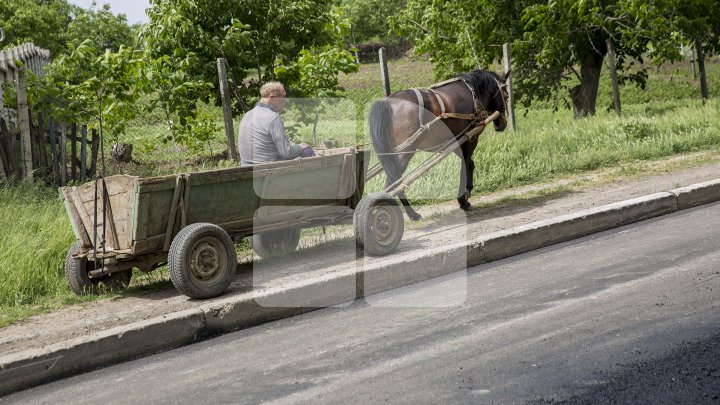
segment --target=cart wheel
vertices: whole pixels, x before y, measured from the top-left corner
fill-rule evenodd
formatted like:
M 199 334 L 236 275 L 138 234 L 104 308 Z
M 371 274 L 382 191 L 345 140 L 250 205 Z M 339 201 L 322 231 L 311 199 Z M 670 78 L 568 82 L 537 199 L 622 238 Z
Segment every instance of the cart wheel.
M 291 229 L 267 232 L 253 235 L 250 240 L 250 244 L 254 252 L 259 256 L 263 258 L 268 258 L 284 254 L 295 251 L 299 243 L 300 235 L 300 229 L 296 228 Z
M 104 291 L 120 291 L 125 289 L 129 285 L 132 275 L 132 270 L 127 270 L 109 274 L 96 279 L 91 279 L 87 273 L 95 269 L 95 263 L 87 257 L 77 258 L 72 257 L 79 251 L 79 242 L 76 241 L 70 248 L 66 256 L 65 263 L 65 272 L 66 278 L 71 289 L 78 295 L 97 294 Z
M 365 250 L 368 254 L 379 256 L 386 255 L 395 251 L 402 239 L 404 231 L 404 219 L 398 203 L 395 198 L 386 193 L 372 193 L 361 200 L 355 209 L 353 224 L 357 245 Z
M 216 225 L 207 223 L 197 223 L 186 226 L 178 233 L 171 244 L 168 259 L 168 265 L 173 285 L 182 293 L 192 298 L 211 298 L 222 294 L 230 284 L 236 272 L 237 264 L 237 258 L 232 239 L 223 229 Z

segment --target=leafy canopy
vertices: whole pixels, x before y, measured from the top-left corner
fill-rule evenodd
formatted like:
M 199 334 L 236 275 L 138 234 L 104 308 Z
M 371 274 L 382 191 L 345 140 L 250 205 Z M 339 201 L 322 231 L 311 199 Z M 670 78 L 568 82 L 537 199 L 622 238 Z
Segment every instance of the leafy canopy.
M 621 78 L 643 85 L 646 78 L 644 71 L 630 68 L 636 61 L 643 63 L 647 59 L 654 62 L 678 58 L 683 31 L 679 27 L 685 5 L 693 2 L 706 7 L 718 8 L 716 0 L 529 0 L 504 1 L 483 0 L 408 0 L 406 7 L 390 21 L 395 31 L 412 39 L 417 53 L 428 55 L 436 65 L 436 76 L 443 77 L 453 73 L 490 65 L 501 61 L 503 43 L 510 43 L 513 55 L 513 75 L 519 100 L 527 106 L 538 100 L 553 100 L 572 105 L 581 116 L 594 113 L 599 77 L 604 58 L 608 51 L 607 40 L 612 41 L 616 51 Z M 699 23 L 702 31 L 707 31 L 708 21 L 703 23 L 695 18 L 692 24 Z M 570 99 L 557 96 L 562 89 L 569 90 Z

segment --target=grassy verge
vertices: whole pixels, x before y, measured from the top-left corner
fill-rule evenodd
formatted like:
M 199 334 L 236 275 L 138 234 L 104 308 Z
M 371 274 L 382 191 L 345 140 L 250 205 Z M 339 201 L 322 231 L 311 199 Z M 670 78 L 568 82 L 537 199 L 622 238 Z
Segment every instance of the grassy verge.
M 64 279 L 62 263 L 68 248 L 74 239 L 68 218 L 55 190 L 28 183 L 22 183 L 16 186 L 0 185 L 0 267 L 0 327 L 33 314 L 50 310 L 66 304 L 88 301 L 88 298 L 78 298 L 69 289 Z

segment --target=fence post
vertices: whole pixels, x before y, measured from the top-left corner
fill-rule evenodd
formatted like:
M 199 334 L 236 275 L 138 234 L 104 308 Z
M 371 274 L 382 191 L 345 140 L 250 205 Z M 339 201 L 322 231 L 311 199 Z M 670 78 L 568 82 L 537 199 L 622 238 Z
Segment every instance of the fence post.
M 505 43 L 503 46 L 503 51 L 504 73 L 506 79 L 507 99 L 507 114 L 509 118 L 508 122 L 512 131 L 517 129 L 514 107 L 514 97 L 512 83 L 512 77 L 511 56 L 509 43 Z
M 235 145 L 233 120 L 227 73 L 227 60 L 224 58 L 218 58 L 217 62 L 220 90 L 223 107 L 225 130 L 228 150 L 231 160 L 238 161 L 238 153 L 236 143 Z
M 24 75 L 24 68 L 18 68 L 17 96 L 18 108 L 18 123 L 21 133 L 21 145 L 23 168 L 23 176 L 26 178 L 31 179 L 33 175 L 32 154 L 32 146 L 28 106 L 27 102 L 26 85 Z
M 618 116 L 621 116 L 621 102 L 619 88 L 618 78 L 616 66 L 616 58 L 614 46 L 609 38 L 607 41 L 608 53 L 608 62 L 611 75 L 611 79 L 613 96 L 613 101 L 615 110 Z
M 381 73 L 382 83 L 384 91 L 385 97 L 389 97 L 391 93 L 390 88 L 390 81 L 387 64 L 386 49 L 384 46 L 379 49 L 379 57 Z
M 51 164 L 54 181 L 57 182 L 59 181 L 59 175 L 57 145 L 57 140 L 55 123 L 54 119 L 51 115 L 48 120 L 49 140 L 52 162 L 51 160 Z
M 85 182 L 87 174 L 87 126 L 82 124 L 81 131 L 81 137 L 80 160 L 80 176 L 81 182 Z
M 71 129 L 71 157 L 70 161 L 71 165 L 71 179 L 75 181 L 79 180 L 78 179 L 77 174 L 77 166 L 79 162 L 77 158 L 77 124 L 73 122 Z
M 708 99 L 709 97 L 708 87 L 704 59 L 703 48 L 701 40 L 699 38 L 695 40 L 696 46 L 698 65 L 700 76 L 701 91 L 701 95 L 704 101 Z
M 67 182 L 67 150 L 66 146 L 67 142 L 67 125 L 65 121 L 61 121 L 61 136 L 59 148 L 60 152 L 60 185 L 65 186 Z
M 0 180 L 7 179 L 10 175 L 10 171 L 8 159 L 5 153 L 5 145 L 6 129 L 4 119 L 0 115 Z M 2 96 L 0 93 L 0 99 Z
M 39 151 L 38 155 L 39 165 L 42 174 L 45 175 L 47 174 L 47 159 L 45 143 L 44 128 L 44 115 L 41 111 L 38 114 L 38 121 L 36 141 Z

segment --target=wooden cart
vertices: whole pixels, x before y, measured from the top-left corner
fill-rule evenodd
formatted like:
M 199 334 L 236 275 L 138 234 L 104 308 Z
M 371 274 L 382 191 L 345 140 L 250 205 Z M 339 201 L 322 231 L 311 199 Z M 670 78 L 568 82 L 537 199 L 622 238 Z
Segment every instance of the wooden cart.
M 70 286 L 77 294 L 94 293 L 103 288 L 114 289 L 124 287 L 129 283 L 133 267 L 148 272 L 167 262 L 173 284 L 183 293 L 194 298 L 206 298 L 223 294 L 231 281 L 238 263 L 233 244 L 249 236 L 254 252 L 263 257 L 295 249 L 298 245 L 300 229 L 324 225 L 353 223 L 357 242 L 369 254 L 382 255 L 394 252 L 402 238 L 404 227 L 403 217 L 396 199 L 385 193 L 375 193 L 362 198 L 370 152 L 351 148 L 324 150 L 316 157 L 227 169 L 149 178 L 121 175 L 104 178 L 75 187 L 62 188 L 61 193 L 77 239 L 66 256 L 65 271 Z

